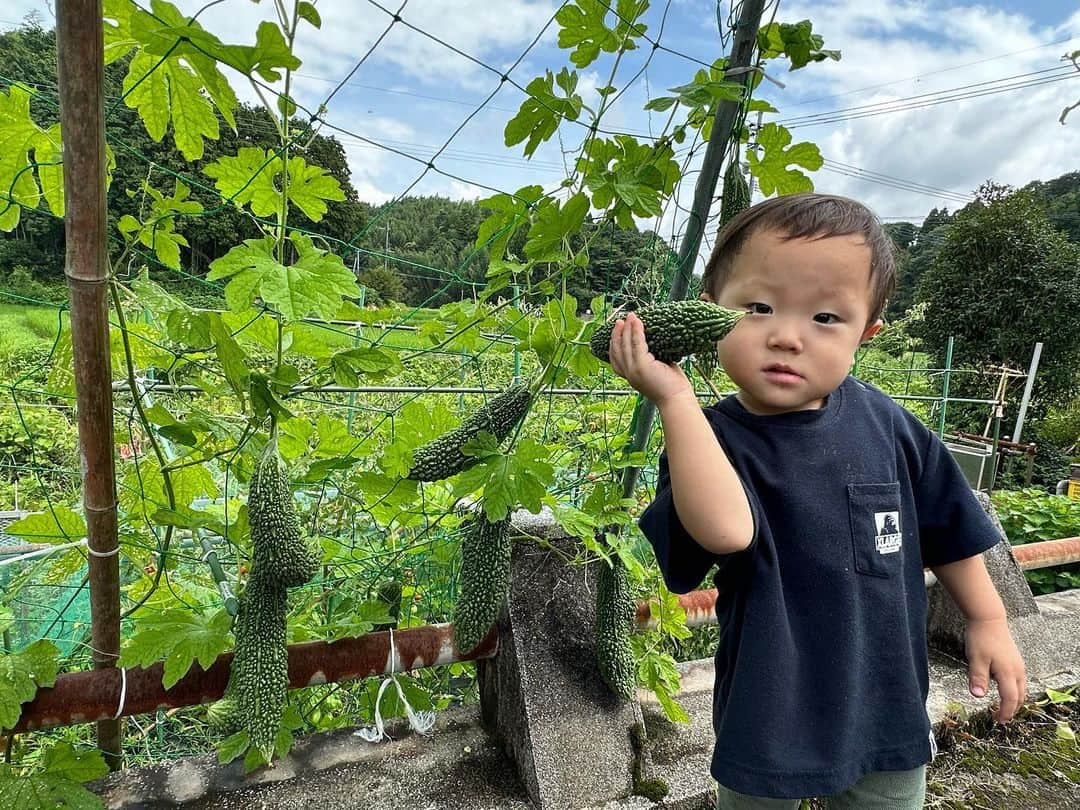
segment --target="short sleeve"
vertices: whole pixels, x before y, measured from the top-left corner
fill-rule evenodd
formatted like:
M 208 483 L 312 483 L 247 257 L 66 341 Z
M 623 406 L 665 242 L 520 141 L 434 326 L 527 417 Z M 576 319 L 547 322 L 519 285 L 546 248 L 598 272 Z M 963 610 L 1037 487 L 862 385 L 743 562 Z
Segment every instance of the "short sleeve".
M 948 449 L 935 433 L 928 431 L 929 439 L 923 461 L 921 475 L 914 485 L 914 491 L 919 524 L 921 550 L 924 565 L 930 567 L 943 565 L 977 555 L 992 547 L 1002 540 L 1001 535 L 975 496 L 962 471 Z
M 754 524 L 754 538 L 747 549 L 728 555 L 716 555 L 699 544 L 686 530 L 677 514 L 671 488 L 669 466 L 666 452 L 662 452 L 659 458 L 657 487 L 655 497 L 639 518 L 639 527 L 652 547 L 667 588 L 674 593 L 686 593 L 695 589 L 703 582 L 713 566 L 719 564 L 723 570 L 732 558 L 743 558 L 756 546 L 757 530 L 760 525 L 760 509 L 751 491 L 744 486 L 748 499 Z

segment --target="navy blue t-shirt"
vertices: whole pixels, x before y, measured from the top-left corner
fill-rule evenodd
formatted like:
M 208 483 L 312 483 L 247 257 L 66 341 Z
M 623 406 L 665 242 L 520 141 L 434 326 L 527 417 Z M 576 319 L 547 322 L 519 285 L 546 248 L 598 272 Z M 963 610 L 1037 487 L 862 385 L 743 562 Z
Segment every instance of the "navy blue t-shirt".
M 765 416 L 751 414 L 732 396 L 703 411 L 744 486 L 754 519 L 754 539 L 746 550 L 721 557 L 708 552 L 688 535 L 674 508 L 666 455 L 661 454 L 656 495 L 639 522 L 653 548 L 668 589 L 681 593 L 696 588 L 715 564 L 720 634 L 716 658 L 713 715 L 716 743 L 710 771 L 718 782 L 740 793 L 778 798 L 800 798 L 840 794 L 870 771 L 913 769 L 931 760 L 930 723 L 924 706 L 928 691 L 925 569 L 979 554 L 1001 540 L 942 441 L 879 389 L 848 377 L 820 409 Z

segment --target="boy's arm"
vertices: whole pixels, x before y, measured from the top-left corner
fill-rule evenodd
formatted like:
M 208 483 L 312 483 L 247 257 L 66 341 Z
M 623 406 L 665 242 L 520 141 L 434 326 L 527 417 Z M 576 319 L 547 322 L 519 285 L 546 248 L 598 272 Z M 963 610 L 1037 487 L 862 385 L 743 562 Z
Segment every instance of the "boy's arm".
M 1000 722 L 1008 722 L 1026 697 L 1027 685 L 1024 663 L 1011 635 L 1004 606 L 988 573 L 981 554 L 931 568 L 934 574 L 952 597 L 967 620 L 966 647 L 969 669 L 969 689 L 974 696 L 981 697 L 986 694 L 990 677 L 997 681 L 1000 705 L 993 717 Z
M 658 362 L 648 350 L 641 321 L 635 314 L 631 313 L 614 325 L 608 354 L 613 369 L 637 390 L 656 404 L 663 427 L 675 509 L 684 528 L 697 543 L 714 554 L 728 554 L 746 549 L 752 541 L 754 528 L 749 502 L 740 480 L 702 411 L 692 387 L 679 366 Z
M 751 543 L 755 530 L 748 500 L 740 480 L 702 411 L 692 390 L 688 388 L 686 393 L 671 396 L 657 404 L 663 428 L 673 499 L 678 516 L 686 530 L 698 544 L 715 554 L 727 554 L 743 550 Z

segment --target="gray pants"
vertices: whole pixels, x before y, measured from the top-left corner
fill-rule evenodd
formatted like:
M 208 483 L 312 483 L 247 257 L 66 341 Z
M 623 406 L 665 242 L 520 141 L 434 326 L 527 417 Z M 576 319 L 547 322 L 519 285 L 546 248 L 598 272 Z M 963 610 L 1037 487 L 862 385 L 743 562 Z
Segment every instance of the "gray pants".
M 924 807 L 925 793 L 925 765 L 909 771 L 880 771 L 869 774 L 843 793 L 826 799 L 826 805 L 829 810 L 920 810 Z M 801 802 L 797 799 L 776 799 L 739 794 L 719 784 L 716 810 L 798 810 Z

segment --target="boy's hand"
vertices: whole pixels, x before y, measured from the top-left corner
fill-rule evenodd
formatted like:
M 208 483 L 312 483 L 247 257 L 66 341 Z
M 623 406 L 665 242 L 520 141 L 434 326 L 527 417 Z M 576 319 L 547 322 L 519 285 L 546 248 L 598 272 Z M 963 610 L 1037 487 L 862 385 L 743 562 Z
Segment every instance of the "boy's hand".
M 969 688 L 972 695 L 982 697 L 986 695 L 991 676 L 997 683 L 1001 705 L 993 713 L 994 720 L 1005 723 L 1009 721 L 1026 698 L 1027 682 L 1024 663 L 1012 637 L 1006 618 L 994 619 L 969 620 L 966 629 L 966 649 L 969 666 Z
M 630 311 L 625 318 L 616 322 L 613 328 L 609 350 L 610 364 L 615 372 L 626 379 L 634 388 L 653 402 L 659 407 L 672 397 L 687 393 L 694 395 L 692 386 L 679 366 L 658 361 L 648 350 L 642 322 L 636 314 Z

